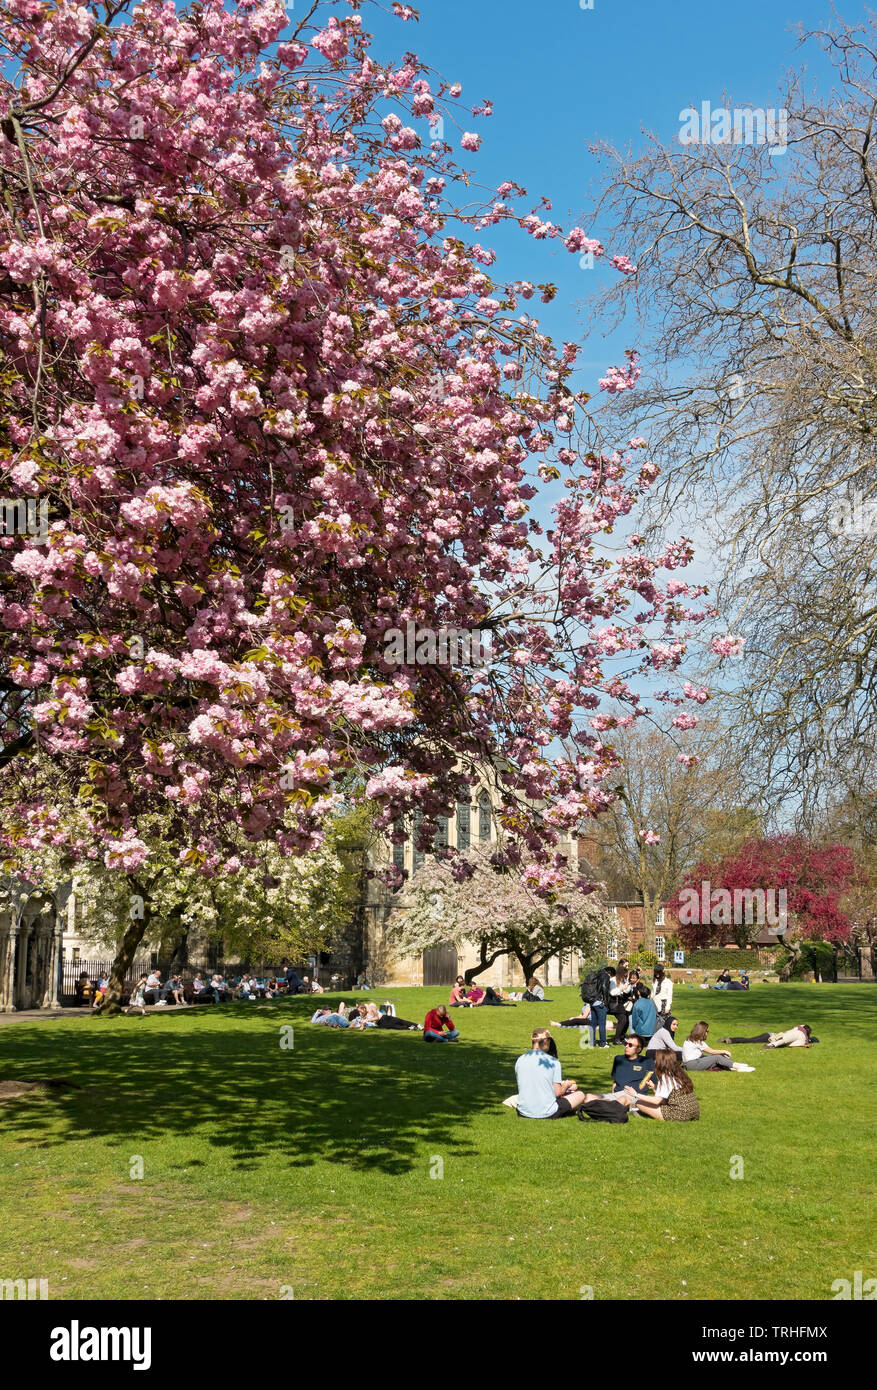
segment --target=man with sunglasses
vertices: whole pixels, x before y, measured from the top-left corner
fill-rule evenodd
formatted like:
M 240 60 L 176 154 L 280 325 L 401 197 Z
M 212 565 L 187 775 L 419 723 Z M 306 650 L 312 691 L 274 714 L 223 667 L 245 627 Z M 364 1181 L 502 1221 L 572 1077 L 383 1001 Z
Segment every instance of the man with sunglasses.
M 612 1073 L 613 1093 L 624 1092 L 626 1087 L 632 1087 L 636 1092 L 645 1094 L 647 1081 L 653 1077 L 653 1061 L 647 1057 L 641 1056 L 642 1045 L 639 1037 L 632 1035 L 624 1040 L 624 1051 L 613 1059 Z M 606 1098 L 618 1099 L 615 1094 Z

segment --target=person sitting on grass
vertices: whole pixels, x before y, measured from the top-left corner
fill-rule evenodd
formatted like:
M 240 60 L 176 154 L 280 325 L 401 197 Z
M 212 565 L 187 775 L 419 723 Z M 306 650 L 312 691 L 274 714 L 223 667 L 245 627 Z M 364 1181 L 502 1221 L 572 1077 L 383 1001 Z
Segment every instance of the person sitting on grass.
M 127 1014 L 138 1010 L 142 1016 L 146 1016 L 146 999 L 145 995 L 147 978 L 144 974 L 139 979 L 134 986 L 128 1006 L 123 1010 Z
M 475 984 L 470 987 L 466 993 L 466 1001 L 470 1006 L 475 1007 L 482 1005 L 486 997 L 486 992 L 482 986 Z
M 641 1047 L 645 1050 L 657 1026 L 657 1009 L 650 996 L 650 991 L 644 983 L 640 982 L 635 987 L 633 1005 L 630 1016 L 630 1028 L 632 1033 L 640 1039 Z
M 715 990 L 727 990 L 731 983 L 731 976 L 729 968 L 725 968 L 719 974 L 715 983 L 712 987 Z
M 451 988 L 448 1004 L 448 1007 L 472 1007 L 471 1002 L 468 998 L 463 975 L 458 975 L 455 982 Z
M 654 1060 L 643 1055 L 641 1039 L 635 1035 L 631 1035 L 624 1041 L 624 1053 L 614 1056 L 611 1073 L 612 1083 L 612 1094 L 603 1098 L 620 1099 L 619 1093 L 627 1093 L 631 1087 L 637 1094 L 644 1093 L 647 1082 L 654 1076 Z
M 742 1037 L 724 1038 L 720 1041 L 736 1044 L 751 1044 L 762 1043 L 765 1049 L 774 1049 L 784 1047 L 808 1047 L 818 1042 L 809 1025 L 799 1025 L 784 1032 L 764 1033 L 750 1037 Z
M 641 1116 L 666 1121 L 692 1121 L 700 1119 L 700 1108 L 691 1079 L 674 1053 L 662 1050 L 657 1053 L 655 1059 L 655 1079 L 646 1081 L 646 1085 L 652 1096 L 639 1095 L 632 1087 L 628 1087 L 626 1093 Z
M 427 1013 L 423 1027 L 423 1036 L 425 1041 L 455 1041 L 459 1039 L 459 1030 L 455 1028 L 445 1005 L 440 1005 Z
M 549 1031 L 544 1028 L 533 1029 L 531 1037 L 532 1049 L 519 1057 L 515 1065 L 517 1088 L 517 1114 L 523 1118 L 544 1119 L 560 1118 L 573 1114 L 585 1103 L 586 1097 L 574 1081 L 563 1079 L 560 1061 L 550 1055 L 549 1045 L 552 1040 Z
M 743 1064 L 733 1062 L 729 1052 L 711 1049 L 706 1043 L 709 1027 L 705 1021 L 699 1021 L 692 1029 L 682 1048 L 682 1065 L 689 1071 L 726 1070 L 755 1070 Z
M 322 1005 L 314 1012 L 310 1023 L 335 1028 L 347 1028 L 351 1026 L 350 1021 L 340 1012 L 331 1010 L 328 1005 Z
M 750 987 L 750 980 L 745 971 L 741 971 L 741 978 L 739 982 L 731 980 L 727 987 L 730 991 L 735 991 L 748 990 Z
M 527 988 L 521 996 L 521 1000 L 525 1002 L 544 1002 L 545 997 L 543 984 L 534 976 L 527 981 Z
M 658 1028 L 648 1041 L 645 1051 L 647 1056 L 653 1056 L 659 1050 L 671 1051 L 681 1057 L 683 1049 L 675 1043 L 675 1035 L 679 1025 L 677 1017 L 671 1017 L 667 1027 Z

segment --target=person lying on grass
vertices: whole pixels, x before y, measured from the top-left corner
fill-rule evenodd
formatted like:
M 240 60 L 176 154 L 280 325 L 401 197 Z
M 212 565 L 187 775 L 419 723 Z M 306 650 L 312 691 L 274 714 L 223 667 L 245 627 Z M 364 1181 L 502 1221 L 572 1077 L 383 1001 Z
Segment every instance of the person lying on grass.
M 750 1037 L 742 1037 L 724 1038 L 720 1041 L 736 1044 L 751 1044 L 762 1043 L 765 1049 L 772 1049 L 784 1047 L 808 1047 L 819 1041 L 812 1033 L 810 1026 L 806 1025 L 799 1025 L 784 1032 L 764 1033 Z
M 694 1025 L 682 1048 L 682 1065 L 689 1071 L 723 1070 L 750 1071 L 755 1069 L 744 1064 L 732 1062 L 730 1052 L 711 1049 L 706 1043 L 709 1026 L 704 1020 Z
M 655 1059 L 655 1079 L 646 1081 L 647 1089 L 654 1094 L 648 1097 L 641 1095 L 631 1087 L 627 1087 L 628 1104 L 635 1105 L 638 1113 L 646 1117 L 667 1121 L 692 1121 L 700 1119 L 700 1108 L 691 1079 L 674 1053 L 662 1050 L 657 1053 Z
M 590 1027 L 593 1023 L 591 1006 L 583 1002 L 581 1015 L 561 1021 L 549 1020 L 549 1026 L 559 1028 L 575 1028 Z
M 358 1004 L 351 1013 L 350 1018 L 351 1027 L 357 1030 L 376 1027 L 381 1016 L 377 1005 L 373 1002 Z
M 428 1012 L 426 1016 L 423 1028 L 423 1036 L 425 1041 L 454 1041 L 459 1039 L 459 1031 L 454 1026 L 445 1006 L 440 1004 L 438 1007 Z
M 328 1005 L 317 1007 L 311 1019 L 311 1023 L 336 1028 L 347 1028 L 351 1027 L 351 1021 L 340 1011 L 333 1011 Z

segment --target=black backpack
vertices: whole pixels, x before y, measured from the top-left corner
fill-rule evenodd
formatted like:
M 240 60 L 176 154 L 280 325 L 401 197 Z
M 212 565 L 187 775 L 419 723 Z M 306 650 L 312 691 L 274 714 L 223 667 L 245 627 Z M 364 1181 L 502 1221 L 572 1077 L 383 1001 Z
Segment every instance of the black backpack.
M 618 1124 L 628 1123 L 629 1119 L 629 1109 L 619 1102 L 602 1099 L 586 1102 L 578 1111 L 578 1118 L 582 1121 L 586 1120 Z
M 598 970 L 587 975 L 581 985 L 581 997 L 583 1002 L 589 1004 L 604 1002 L 604 989 L 603 970 Z

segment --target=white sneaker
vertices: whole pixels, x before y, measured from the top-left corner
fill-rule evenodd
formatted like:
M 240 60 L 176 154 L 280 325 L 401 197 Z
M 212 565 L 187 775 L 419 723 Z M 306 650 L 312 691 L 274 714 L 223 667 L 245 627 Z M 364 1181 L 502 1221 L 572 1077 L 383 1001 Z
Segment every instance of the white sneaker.
M 754 1072 L 755 1068 L 751 1066 L 737 1062 L 738 1063 L 733 1063 L 731 1069 L 740 1072 Z

